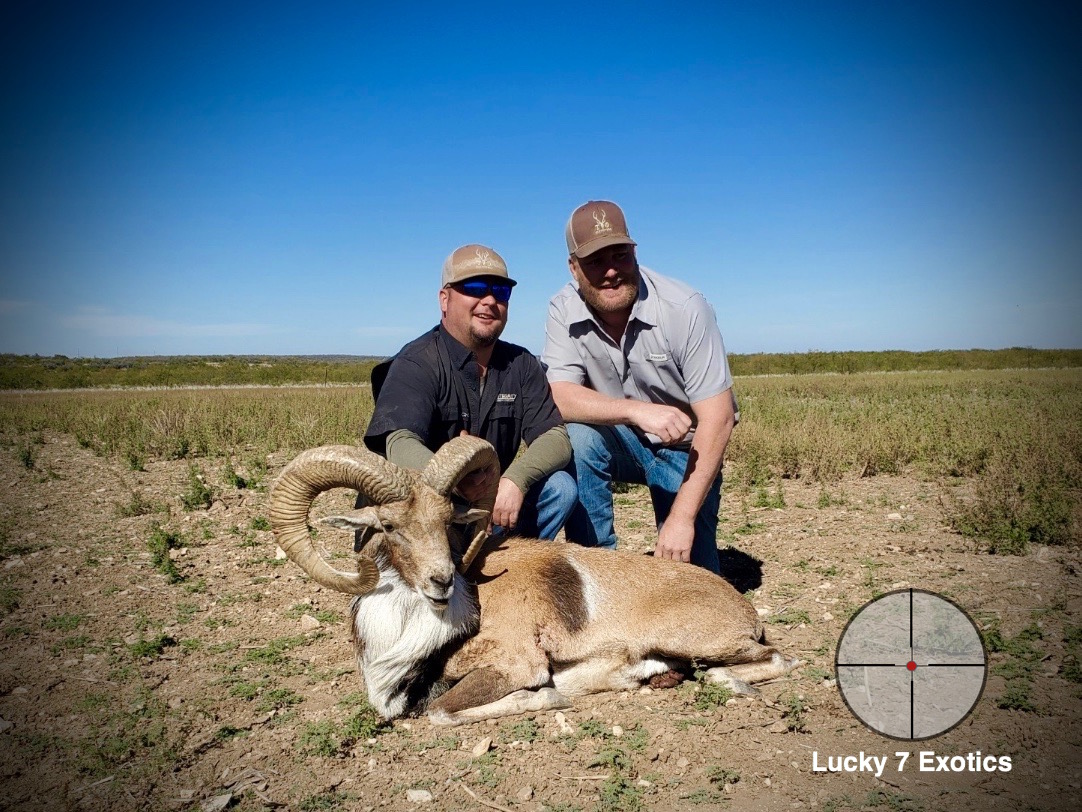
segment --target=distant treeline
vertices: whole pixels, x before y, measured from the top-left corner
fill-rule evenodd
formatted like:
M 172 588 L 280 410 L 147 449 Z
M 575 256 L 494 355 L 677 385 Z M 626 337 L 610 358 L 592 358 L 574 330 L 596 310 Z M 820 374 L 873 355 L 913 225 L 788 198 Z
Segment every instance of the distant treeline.
M 162 387 L 196 385 L 360 384 L 368 382 L 372 367 L 382 359 L 374 356 L 329 355 L 317 356 L 159 356 L 112 358 L 81 358 L 29 356 L 2 354 L 0 358 L 0 390 L 80 389 L 94 387 Z M 1054 350 L 1013 348 L 998 350 L 823 352 L 729 355 L 733 376 L 784 374 L 837 373 L 1082 367 L 1082 349 Z
M 996 350 L 942 350 L 915 352 L 895 350 L 830 352 L 814 351 L 803 353 L 729 355 L 730 365 L 734 376 L 774 374 L 845 373 L 878 372 L 1064 368 L 1082 367 L 1082 349 L 1047 350 L 1015 347 Z
M 161 356 L 113 358 L 81 358 L 4 355 L 0 356 L 0 390 L 21 389 L 76 389 L 96 387 L 163 387 L 193 385 L 219 386 L 305 384 L 357 384 L 369 382 L 370 372 L 380 358 L 369 356 Z

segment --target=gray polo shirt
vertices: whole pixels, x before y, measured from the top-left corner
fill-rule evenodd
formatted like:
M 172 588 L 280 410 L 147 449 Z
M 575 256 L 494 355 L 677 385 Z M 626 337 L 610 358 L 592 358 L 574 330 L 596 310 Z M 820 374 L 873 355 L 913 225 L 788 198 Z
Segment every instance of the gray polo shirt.
M 583 385 L 609 397 L 632 399 L 675 406 L 695 420 L 691 405 L 731 389 L 732 381 L 722 338 L 714 311 L 703 295 L 685 284 L 640 266 L 639 294 L 620 345 L 613 341 L 597 322 L 580 295 L 576 283 L 570 282 L 551 299 L 542 361 L 550 383 L 567 382 Z M 694 433 L 694 426 L 678 446 L 689 446 Z M 645 433 L 647 441 L 659 444 L 660 438 Z

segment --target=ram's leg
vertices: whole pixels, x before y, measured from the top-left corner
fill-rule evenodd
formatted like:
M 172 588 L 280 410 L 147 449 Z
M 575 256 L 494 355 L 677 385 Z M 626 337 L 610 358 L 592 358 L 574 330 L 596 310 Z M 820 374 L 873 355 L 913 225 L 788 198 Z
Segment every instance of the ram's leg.
M 431 722 L 438 725 L 453 725 L 510 715 L 569 706 L 570 702 L 553 688 L 542 688 L 536 691 L 524 690 L 513 690 L 516 686 L 507 675 L 491 667 L 483 667 L 471 672 L 429 706 L 428 714 Z
M 629 664 L 627 656 L 591 656 L 574 665 L 562 668 L 553 674 L 553 682 L 557 689 L 569 696 L 575 696 L 605 691 L 637 689 L 644 681 L 669 671 L 671 663 L 660 658 L 649 657 Z
M 707 679 L 712 682 L 724 684 L 737 695 L 752 696 L 757 695 L 757 691 L 750 683 L 759 682 L 783 676 L 801 663 L 798 659 L 786 657 L 773 650 L 771 657 L 764 661 L 711 668 L 706 671 Z
M 456 713 L 448 713 L 439 709 L 429 709 L 429 719 L 433 725 L 449 726 L 533 712 L 571 707 L 571 702 L 554 688 L 546 687 L 535 690 L 519 690 L 507 695 L 496 701 L 479 706 L 464 709 Z

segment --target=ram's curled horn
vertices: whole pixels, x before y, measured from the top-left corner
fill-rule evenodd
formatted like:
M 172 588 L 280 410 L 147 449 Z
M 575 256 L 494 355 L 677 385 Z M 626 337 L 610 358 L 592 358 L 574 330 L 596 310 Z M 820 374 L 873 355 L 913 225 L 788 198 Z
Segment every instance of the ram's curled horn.
M 442 495 L 448 496 L 461 479 L 472 472 L 493 466 L 499 469 L 499 460 L 493 447 L 486 440 L 471 436 L 460 436 L 452 439 L 440 448 L 421 473 L 421 480 Z M 487 527 L 482 523 L 463 555 L 460 570 L 466 572 L 487 537 Z M 472 507 L 491 514 L 495 503 L 498 483 L 492 486 L 489 491 L 475 501 Z
M 308 513 L 314 499 L 322 492 L 337 487 L 356 489 L 376 505 L 410 497 L 413 479 L 409 474 L 381 457 L 362 448 L 342 445 L 331 445 L 308 450 L 299 455 L 285 467 L 272 488 L 269 499 L 270 519 L 279 547 L 316 582 L 333 590 L 357 595 L 369 593 L 379 581 L 378 569 L 372 560 L 364 557 L 358 558 L 358 572 L 345 572 L 332 568 L 315 549 L 308 531 Z

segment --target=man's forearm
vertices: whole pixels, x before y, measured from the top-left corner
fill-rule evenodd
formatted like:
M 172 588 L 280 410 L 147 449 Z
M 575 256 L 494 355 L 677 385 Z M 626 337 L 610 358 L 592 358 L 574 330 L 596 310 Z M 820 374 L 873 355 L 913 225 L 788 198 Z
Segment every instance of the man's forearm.
M 674 406 L 624 398 L 620 399 L 610 398 L 584 386 L 565 382 L 558 382 L 551 385 L 554 399 L 565 421 L 598 425 L 630 425 L 658 438 L 662 443 L 667 445 L 681 442 L 693 425 L 692 418 L 681 409 Z
M 537 482 L 556 471 L 564 468 L 571 461 L 572 449 L 565 426 L 561 425 L 548 430 L 531 443 L 523 454 L 509 465 L 503 476 L 515 483 L 524 494 Z
M 587 423 L 598 425 L 615 425 L 631 423 L 627 400 L 611 398 L 583 385 L 567 382 L 556 382 L 551 384 L 553 398 L 565 422 Z
M 386 458 L 398 466 L 422 471 L 434 454 L 414 432 L 404 429 L 399 429 L 389 433 L 386 440 Z
M 674 500 L 670 515 L 694 521 L 715 479 L 723 464 L 725 452 L 735 423 L 730 402 L 730 395 L 728 391 L 699 404 L 692 404 L 699 420 L 689 453 L 689 459 L 683 481 Z

